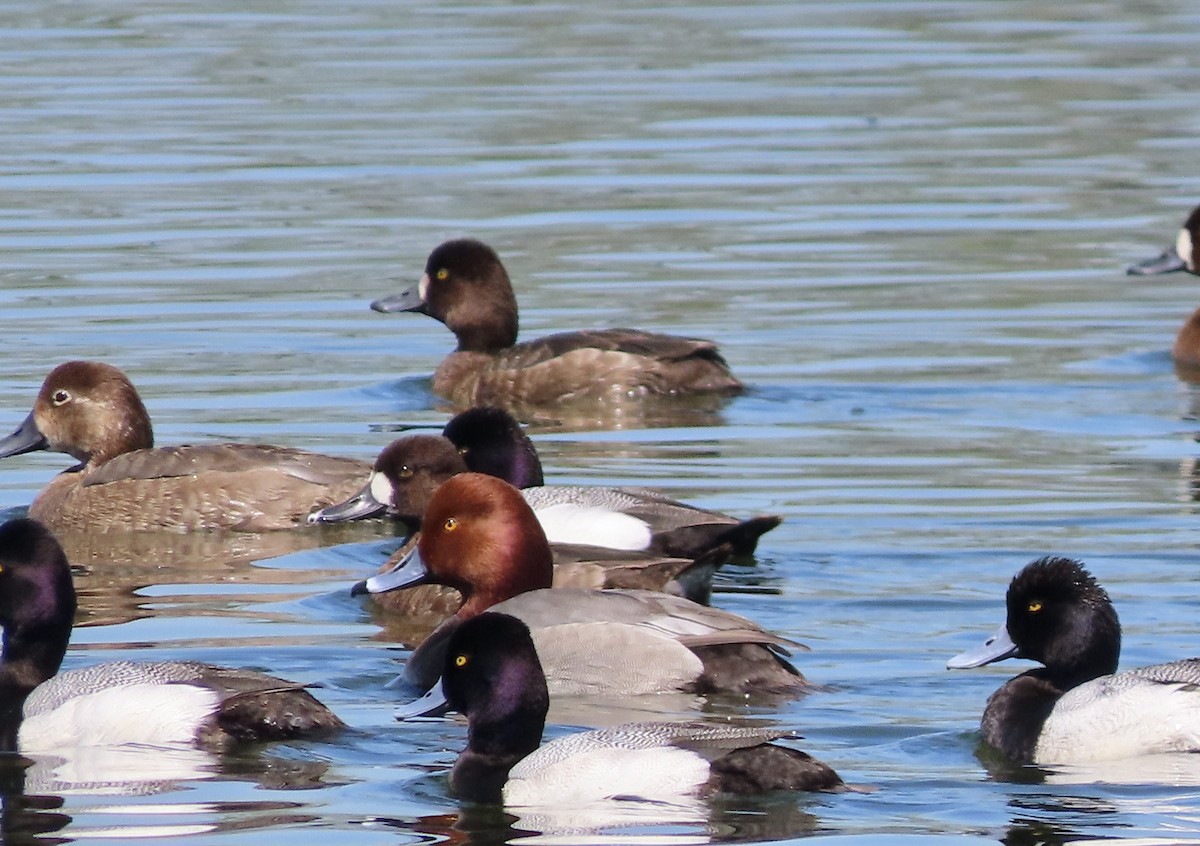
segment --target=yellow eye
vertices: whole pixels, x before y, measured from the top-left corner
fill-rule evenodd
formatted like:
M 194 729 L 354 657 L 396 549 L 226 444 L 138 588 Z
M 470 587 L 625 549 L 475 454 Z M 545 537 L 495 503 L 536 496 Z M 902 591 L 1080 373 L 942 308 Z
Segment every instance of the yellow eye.
M 446 532 L 452 532 L 458 528 L 458 523 L 457 519 L 453 517 L 449 517 L 444 522 L 443 527 Z
M 1040 600 L 1031 600 L 1027 606 L 1027 610 L 1031 613 L 1035 613 L 1040 611 L 1043 606 L 1043 602 Z
M 464 456 L 469 454 L 470 448 L 467 446 L 460 446 L 457 450 L 460 455 Z
M 447 279 L 449 275 L 449 270 L 442 268 L 437 271 L 435 275 L 438 280 L 443 281 Z
M 467 665 L 468 661 L 468 657 L 464 654 L 460 654 L 455 657 L 454 662 L 455 667 L 461 668 Z

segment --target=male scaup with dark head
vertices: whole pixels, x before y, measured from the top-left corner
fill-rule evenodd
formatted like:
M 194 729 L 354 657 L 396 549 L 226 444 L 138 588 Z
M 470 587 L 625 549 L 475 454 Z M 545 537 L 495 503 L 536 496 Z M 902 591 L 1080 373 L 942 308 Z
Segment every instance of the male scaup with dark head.
M 738 393 L 743 389 L 712 341 L 617 328 L 561 333 L 518 344 L 517 305 L 509 277 L 495 250 L 478 240 L 464 238 L 444 242 L 429 255 L 422 277 L 414 287 L 372 303 L 371 308 L 380 312 L 414 311 L 426 314 L 445 324 L 457 336 L 457 349 L 436 368 L 433 391 L 460 406 L 516 404 L 538 406 L 578 397 L 617 398 L 651 394 Z
M 592 590 L 551 588 L 553 574 L 551 549 L 534 513 L 516 489 L 501 480 L 481 474 L 463 472 L 441 485 L 426 510 L 418 544 L 393 570 L 355 585 L 354 593 L 376 593 L 432 582 L 455 588 L 466 598 L 462 607 L 413 652 L 404 671 L 407 679 L 427 691 L 439 675 L 447 637 L 459 623 L 492 608 L 517 616 L 532 628 L 553 693 L 644 693 L 677 690 L 802 694 L 811 688 L 780 652 L 795 643 L 770 633 L 745 618 L 667 594 L 641 590 Z
M 309 516 L 310 522 L 335 522 L 387 514 L 417 530 L 435 488 L 452 475 L 469 470 L 496 476 L 521 489 L 552 544 L 579 544 L 624 551 L 637 551 L 690 560 L 707 555 L 718 546 L 728 544 L 735 555 L 752 555 L 761 536 L 781 523 L 779 516 L 765 515 L 743 520 L 724 513 L 689 505 L 650 490 L 601 486 L 545 485 L 537 450 L 518 422 L 506 411 L 494 408 L 474 408 L 456 415 L 445 427 L 444 436 L 414 435 L 396 440 L 381 452 L 364 487 L 346 501 L 317 511 Z
M 1197 206 L 1189 215 L 1178 235 L 1175 244 L 1157 257 L 1128 266 L 1127 271 L 1130 275 L 1155 275 L 1180 271 L 1186 271 L 1193 274 L 1200 274 L 1197 252 L 1200 241 L 1200 206 Z M 1177 335 L 1171 351 L 1172 358 L 1185 368 L 1200 368 L 1200 308 L 1197 308 L 1184 323 Z
M 133 531 L 219 529 L 262 531 L 305 525 L 306 516 L 316 507 L 343 500 L 357 489 L 370 467 L 364 462 L 271 445 L 230 443 L 155 448 L 150 418 L 139 394 L 124 373 L 109 364 L 87 361 L 70 361 L 55 367 L 43 382 L 32 410 L 14 433 L 0 441 L 0 458 L 46 449 L 67 453 L 81 462 L 53 479 L 32 503 L 28 515 L 54 528 Z
M 298 684 L 253 671 L 225 668 L 189 661 L 149 663 L 113 662 L 58 673 L 68 645 L 77 604 L 67 557 L 53 535 L 37 521 L 21 518 L 0 525 L 0 621 L 4 634 L 0 663 L 0 751 L 49 752 L 66 747 L 115 745 L 129 743 L 157 745 L 184 743 L 219 750 L 243 741 L 285 739 L 329 734 L 345 727 L 339 719 Z
M 468 801 L 516 806 L 563 805 L 618 799 L 676 801 L 685 797 L 719 792 L 760 793 L 776 790 L 841 792 L 848 788 L 833 769 L 802 751 L 770 743 L 789 732 L 759 727 L 692 723 L 635 723 L 570 735 L 541 746 L 549 699 L 546 678 L 528 626 L 510 615 L 490 612 L 463 622 L 450 637 L 438 684 L 423 699 L 398 711 L 399 719 L 452 708 L 468 718 L 468 743 L 451 770 L 450 787 L 455 796 Z
M 1007 623 L 982 646 L 954 657 L 947 664 L 950 669 L 972 668 L 1011 657 L 1032 659 L 1043 664 L 1006 682 L 989 698 L 980 723 L 984 740 L 1018 763 L 1077 764 L 1119 759 L 1155 753 L 1200 751 L 1200 659 L 1189 659 L 1116 673 L 1121 645 L 1121 625 L 1107 593 L 1077 560 L 1048 556 L 1030 563 L 1015 576 L 1007 589 Z

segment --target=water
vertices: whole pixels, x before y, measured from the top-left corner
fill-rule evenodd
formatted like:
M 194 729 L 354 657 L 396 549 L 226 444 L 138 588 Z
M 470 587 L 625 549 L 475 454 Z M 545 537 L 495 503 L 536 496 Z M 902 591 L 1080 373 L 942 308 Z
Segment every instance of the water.
M 450 411 L 429 393 L 429 374 L 453 344 L 444 327 L 418 315 L 374 315 L 366 303 L 412 282 L 440 239 L 469 233 L 499 248 L 518 287 L 524 337 L 583 326 L 628 325 L 716 338 L 751 392 L 731 402 L 654 406 L 596 422 L 554 413 L 533 428 L 551 480 L 650 485 L 731 513 L 781 513 L 787 520 L 761 543 L 757 565 L 724 572 L 718 603 L 814 647 L 799 663 L 830 692 L 747 714 L 802 730 L 805 747 L 875 793 L 715 802 L 704 820 L 622 819 L 577 841 L 779 840 L 1056 842 L 1102 836 L 1146 843 L 1200 840 L 1200 777 L 1185 758 L 1148 773 L 1019 774 L 977 756 L 975 728 L 987 694 L 1019 666 L 948 674 L 943 662 L 995 628 L 1006 582 L 1028 559 L 1050 552 L 1082 557 L 1113 594 L 1124 624 L 1126 666 L 1196 654 L 1196 392 L 1175 375 L 1165 350 L 1197 298 L 1193 277 L 1128 280 L 1122 266 L 1163 248 L 1200 194 L 1194 161 L 1197 11 L 1187 2 L 991 2 L 480 4 L 255 2 L 186 5 L 132 1 L 1 5 L 0 289 L 0 426 L 16 427 L 50 367 L 73 356 L 107 360 L 127 370 L 147 400 L 160 442 L 262 440 L 369 458 L 406 427 L 441 426 Z M 121 657 L 193 657 L 325 683 L 320 694 L 355 730 L 337 742 L 275 746 L 230 758 L 148 755 L 43 766 L 5 807 L 6 833 L 114 842 L 136 836 L 218 843 L 504 841 L 557 823 L 459 811 L 441 776 L 464 740 L 461 723 L 394 724 L 397 691 L 383 688 L 404 656 L 382 621 L 345 591 L 396 543 L 384 529 L 362 525 L 345 531 L 247 538 L 70 539 L 83 606 L 68 666 Z M 0 507 L 19 510 L 68 459 L 40 452 L 0 465 Z M 599 716 L 565 711 L 562 723 Z

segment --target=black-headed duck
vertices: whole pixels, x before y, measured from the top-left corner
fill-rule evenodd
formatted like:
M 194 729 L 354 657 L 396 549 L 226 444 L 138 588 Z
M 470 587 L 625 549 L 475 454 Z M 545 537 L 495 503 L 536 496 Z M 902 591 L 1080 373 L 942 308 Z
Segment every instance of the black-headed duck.
M 960 654 L 947 663 L 950 669 L 972 668 L 1011 657 L 1030 659 L 1044 664 L 1007 681 L 989 698 L 980 723 L 984 740 L 1017 763 L 1082 764 L 1168 752 L 1200 752 L 1200 659 L 1189 659 L 1116 673 L 1121 645 L 1121 626 L 1108 594 L 1077 560 L 1046 556 L 1027 565 L 1012 579 L 1006 594 L 1006 623 L 982 646 Z
M 483 474 L 462 473 L 440 486 L 426 510 L 418 544 L 393 570 L 355 585 L 354 593 L 378 593 L 428 582 L 456 588 L 466 599 L 462 607 L 414 651 L 405 668 L 405 679 L 426 690 L 438 679 L 447 638 L 458 624 L 491 608 L 518 616 L 533 629 L 552 690 L 557 694 L 607 693 L 628 694 L 676 690 L 782 693 L 805 693 L 810 686 L 780 653 L 792 643 L 739 616 L 667 594 L 641 590 L 552 589 L 552 555 L 543 530 L 520 492 L 504 481 Z
M 0 441 L 0 458 L 46 449 L 67 453 L 81 462 L 53 479 L 32 503 L 28 515 L 54 528 L 132 531 L 218 529 L 265 531 L 304 525 L 312 509 L 346 498 L 358 488 L 371 466 L 364 462 L 272 445 L 228 443 L 155 448 L 150 418 L 136 389 L 120 369 L 100 362 L 71 361 L 55 367 L 45 379 L 29 415 L 14 433 Z
M 1160 256 L 1128 266 L 1127 271 L 1130 275 L 1155 275 L 1179 271 L 1186 271 L 1193 274 L 1200 274 L 1197 253 L 1197 245 L 1200 240 L 1200 205 L 1191 212 L 1179 234 L 1173 247 L 1167 248 Z M 1184 323 L 1177 335 L 1171 351 L 1172 358 L 1178 363 L 1189 369 L 1200 368 L 1200 308 L 1197 308 Z
M 789 733 L 769 728 L 720 724 L 640 722 L 571 735 L 540 745 L 550 698 L 545 675 L 528 626 L 512 616 L 491 611 L 466 621 L 450 636 L 439 682 L 426 699 L 399 712 L 401 719 L 448 707 L 468 717 L 467 748 L 460 754 L 450 774 L 451 792 L 463 800 L 512 806 L 568 806 L 615 799 L 671 801 L 718 792 L 759 793 L 775 790 L 840 792 L 848 789 L 833 769 L 802 751 L 770 743 Z
M 37 521 L 21 518 L 0 525 L 0 624 L 5 632 L 0 660 L 0 751 L 48 752 L 69 747 L 129 744 L 189 744 L 220 750 L 242 741 L 282 739 L 324 735 L 345 728 L 342 722 L 300 685 L 257 672 L 186 661 L 143 663 L 123 661 L 58 672 L 66 651 L 77 605 L 68 560 L 53 535 Z
M 416 530 L 435 487 L 454 474 L 468 470 L 494 475 L 521 489 L 552 544 L 580 544 L 617 550 L 646 552 L 690 560 L 708 554 L 716 547 L 727 543 L 737 555 L 753 554 L 760 536 L 780 524 L 781 517 L 769 515 L 742 520 L 723 513 L 691 506 L 650 490 L 600 486 L 545 485 L 536 447 L 508 411 L 480 406 L 460 413 L 447 424 L 442 437 L 415 435 L 399 439 L 381 451 L 363 488 L 346 501 L 314 512 L 309 518 L 311 522 L 334 522 L 386 514 Z
M 561 333 L 517 344 L 518 318 L 516 299 L 507 273 L 495 250 L 478 240 L 460 239 L 445 242 L 431 252 L 419 283 L 399 294 L 376 300 L 370 307 L 379 312 L 416 311 L 443 322 L 456 336 L 458 348 L 439 365 L 433 377 L 433 391 L 458 405 L 544 405 L 578 397 L 611 398 L 653 394 L 679 394 L 705 392 L 736 394 L 743 389 L 712 341 L 620 328 Z

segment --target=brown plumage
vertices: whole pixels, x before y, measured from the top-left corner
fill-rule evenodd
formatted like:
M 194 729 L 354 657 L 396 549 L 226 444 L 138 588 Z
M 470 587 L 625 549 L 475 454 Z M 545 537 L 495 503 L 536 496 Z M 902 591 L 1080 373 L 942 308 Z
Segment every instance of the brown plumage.
M 739 393 L 744 387 L 732 374 L 713 341 L 618 328 L 561 333 L 517 344 L 517 302 L 507 273 L 496 252 L 481 242 L 467 238 L 444 242 L 430 254 L 421 281 L 412 289 L 372 302 L 372 308 L 380 312 L 413 311 L 424 313 L 444 323 L 457 336 L 458 348 L 440 364 L 434 375 L 433 391 L 459 405 L 541 405 L 578 397 L 623 399 L 646 394 Z
M 55 477 L 31 504 L 29 515 L 53 528 L 138 531 L 216 529 L 262 531 L 302 526 L 309 511 L 351 495 L 370 468 L 363 462 L 284 447 L 256 444 L 219 444 L 154 448 L 150 418 L 134 386 L 118 368 L 98 362 L 72 361 L 58 366 L 46 377 L 28 417 L 12 435 L 0 441 L 0 458 L 40 449 L 65 452 L 81 463 Z

